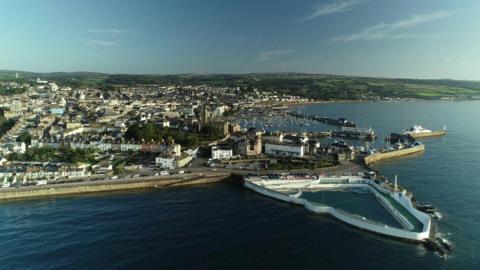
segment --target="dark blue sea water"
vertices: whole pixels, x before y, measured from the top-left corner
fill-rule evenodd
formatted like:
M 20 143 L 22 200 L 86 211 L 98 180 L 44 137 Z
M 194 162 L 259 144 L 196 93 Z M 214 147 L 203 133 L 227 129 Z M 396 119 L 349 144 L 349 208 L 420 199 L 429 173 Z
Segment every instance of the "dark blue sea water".
M 362 125 L 372 125 L 382 136 L 394 131 L 398 131 L 416 123 L 435 129 L 447 125 L 448 135 L 443 138 L 424 140 L 426 150 L 425 154 L 376 165 L 386 176 L 398 175 L 400 184 L 412 191 L 420 201 L 434 204 L 445 216 L 439 223 L 440 231 L 453 241 L 455 250 L 447 261 L 441 259 L 422 246 L 384 238 L 343 225 L 328 217 L 314 215 L 301 208 L 273 200 L 244 189 L 238 184 L 224 184 L 143 191 L 50 198 L 0 203 L 0 269 L 390 269 L 480 269 L 480 102 L 395 102 L 389 103 L 322 104 L 305 106 L 302 111 L 335 117 L 344 116 Z

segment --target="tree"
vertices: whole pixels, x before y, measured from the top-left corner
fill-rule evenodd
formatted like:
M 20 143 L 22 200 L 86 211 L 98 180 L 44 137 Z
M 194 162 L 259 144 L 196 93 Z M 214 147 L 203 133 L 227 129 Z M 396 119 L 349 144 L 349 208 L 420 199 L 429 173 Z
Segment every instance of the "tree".
M 122 174 L 125 173 L 125 169 L 123 164 L 121 164 L 117 166 L 116 165 L 113 171 L 113 174 L 116 175 Z
M 31 135 L 27 132 L 26 131 L 22 133 L 17 137 L 16 141 L 19 142 L 23 142 L 28 145 L 32 144 L 31 143 L 31 139 L 32 139 Z
M 222 128 L 220 125 L 210 124 L 208 124 L 202 128 L 202 133 L 206 134 L 207 135 L 212 139 L 222 138 L 224 136 Z
M 137 141 L 150 141 L 161 140 L 162 136 L 161 137 L 162 133 L 158 126 L 152 123 L 148 123 L 144 125 L 143 126 L 135 125 L 130 126 L 127 130 L 124 136 L 128 139 L 133 139 Z

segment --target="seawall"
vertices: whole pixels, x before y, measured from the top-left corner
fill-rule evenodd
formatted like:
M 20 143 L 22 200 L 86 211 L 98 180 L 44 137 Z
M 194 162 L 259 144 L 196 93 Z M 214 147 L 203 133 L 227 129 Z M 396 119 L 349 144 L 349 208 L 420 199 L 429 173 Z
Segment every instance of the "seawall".
M 124 179 L 110 180 L 105 180 L 86 182 L 55 184 L 40 186 L 4 188 L 0 189 L 0 200 L 25 198 L 60 195 L 102 192 L 136 189 L 141 189 L 157 187 L 163 187 L 189 185 L 193 185 L 206 184 L 224 181 L 231 179 L 231 174 L 227 173 L 213 173 L 211 174 L 187 174 L 180 176 L 162 176 Z
M 367 166 L 374 163 L 379 161 L 398 157 L 415 153 L 422 152 L 425 150 L 425 146 L 422 144 L 413 147 L 396 150 L 388 152 L 379 152 L 369 155 L 364 158 L 364 161 Z

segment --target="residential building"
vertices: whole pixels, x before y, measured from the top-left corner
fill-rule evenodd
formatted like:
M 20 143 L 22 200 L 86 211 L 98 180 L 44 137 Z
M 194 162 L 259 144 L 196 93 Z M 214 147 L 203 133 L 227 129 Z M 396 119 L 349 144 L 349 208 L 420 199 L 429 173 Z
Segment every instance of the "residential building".
M 270 143 L 266 143 L 265 146 L 265 154 L 268 155 L 279 157 L 303 157 L 305 153 L 303 144 L 288 144 L 284 143 L 282 144 Z
M 227 160 L 232 158 L 233 156 L 233 151 L 231 147 L 227 146 L 217 145 L 218 146 L 213 146 L 211 149 L 211 158 L 215 160 L 215 159 L 222 160 Z
M 156 166 L 157 166 L 163 169 L 175 169 L 175 156 L 171 154 L 162 154 L 158 156 L 155 159 Z
M 241 136 L 237 142 L 236 143 L 236 153 L 243 156 L 253 156 L 260 155 L 262 152 L 262 133 L 257 131 L 253 128 L 250 128 L 245 135 Z

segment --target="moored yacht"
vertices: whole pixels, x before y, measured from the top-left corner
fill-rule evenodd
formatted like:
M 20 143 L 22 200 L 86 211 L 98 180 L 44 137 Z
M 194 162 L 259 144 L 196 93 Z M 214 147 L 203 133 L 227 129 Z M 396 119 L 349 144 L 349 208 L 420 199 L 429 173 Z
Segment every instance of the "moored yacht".
M 413 138 L 422 138 L 429 137 L 442 136 L 446 134 L 445 127 L 444 130 L 438 131 L 434 131 L 425 128 L 420 125 L 415 125 L 410 128 L 404 131 L 403 133 L 412 137 Z
M 428 129 L 427 129 L 423 127 L 420 125 L 415 125 L 411 127 L 411 128 L 404 131 L 404 134 L 412 135 L 421 134 L 431 133 L 433 131 Z

